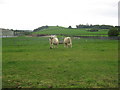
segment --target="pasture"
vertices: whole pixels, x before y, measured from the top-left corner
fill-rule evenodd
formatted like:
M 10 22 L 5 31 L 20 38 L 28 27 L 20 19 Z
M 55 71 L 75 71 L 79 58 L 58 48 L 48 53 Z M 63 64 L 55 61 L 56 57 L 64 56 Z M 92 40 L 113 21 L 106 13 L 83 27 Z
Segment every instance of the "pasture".
M 111 40 L 89 39 L 84 39 L 72 38 L 73 42 L 73 47 L 71 48 L 64 48 L 63 44 L 59 44 L 58 48 L 53 49 L 49 49 L 49 45 L 48 38 L 46 37 L 15 37 L 13 38 L 3 38 L 2 41 L 2 62 L 3 80 L 2 85 L 3 83 L 3 88 L 113 88 L 118 87 L 118 40 Z M 62 40 L 61 36 L 59 39 Z
M 38 32 L 33 32 L 33 34 L 62 34 L 76 36 L 74 35 L 81 36 L 109 36 L 107 35 L 108 33 L 108 29 L 99 29 L 99 31 L 97 32 L 91 32 L 86 30 L 90 30 L 92 28 L 87 28 L 75 29 L 77 28 L 70 29 L 62 27 L 50 26 L 49 27 L 49 28 L 37 31 Z

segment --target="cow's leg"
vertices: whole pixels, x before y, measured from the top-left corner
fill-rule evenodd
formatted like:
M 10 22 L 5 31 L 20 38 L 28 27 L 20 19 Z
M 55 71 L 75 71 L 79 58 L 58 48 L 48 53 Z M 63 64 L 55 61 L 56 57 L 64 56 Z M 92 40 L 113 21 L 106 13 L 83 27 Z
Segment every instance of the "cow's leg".
M 53 48 L 51 44 L 50 47 L 51 50 Z
M 53 48 L 55 48 L 55 45 L 53 45 Z
M 54 48 L 56 48 L 56 44 L 55 43 Z
M 50 50 L 52 47 L 50 43 L 50 45 Z
M 54 46 L 55 49 L 57 46 L 57 44 L 52 45 Z
M 72 42 L 70 45 L 72 49 Z
M 67 49 L 69 46 L 69 44 L 66 44 Z
M 57 45 L 55 45 L 55 48 L 57 48 Z
M 53 48 L 53 44 L 52 45 L 51 43 L 50 48 Z
M 68 44 L 66 43 L 65 42 L 64 47 L 68 47 Z
M 58 48 L 58 44 L 57 43 L 56 48 Z

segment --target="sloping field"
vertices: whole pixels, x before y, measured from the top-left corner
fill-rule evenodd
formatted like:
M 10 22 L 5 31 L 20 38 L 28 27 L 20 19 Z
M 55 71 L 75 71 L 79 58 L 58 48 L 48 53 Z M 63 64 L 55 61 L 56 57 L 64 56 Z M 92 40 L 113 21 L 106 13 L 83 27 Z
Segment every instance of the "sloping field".
M 3 63 L 3 88 L 109 88 L 118 87 L 118 41 L 116 40 L 110 40 L 88 39 L 82 39 L 72 38 L 73 42 L 73 48 L 64 48 L 62 43 L 58 47 L 58 48 L 53 49 L 49 49 L 49 45 L 48 38 L 46 37 L 16 37 L 14 38 L 3 38 L 3 57 L 2 55 Z M 62 40 L 62 37 L 58 39 Z
M 103 35 L 101 36 L 107 36 L 108 32 L 108 30 L 106 29 L 101 29 L 97 32 L 91 32 L 86 30 L 90 30 L 90 28 L 86 28 L 85 30 L 85 28 L 79 29 L 70 29 L 62 27 L 50 26 L 46 29 L 40 30 L 36 32 L 33 32 L 33 34 L 61 34 L 74 35 L 81 35 L 79 36 L 84 35 L 85 37 L 85 35 L 89 36 L 87 35 L 92 35 L 97 36 L 95 35 L 99 36 Z

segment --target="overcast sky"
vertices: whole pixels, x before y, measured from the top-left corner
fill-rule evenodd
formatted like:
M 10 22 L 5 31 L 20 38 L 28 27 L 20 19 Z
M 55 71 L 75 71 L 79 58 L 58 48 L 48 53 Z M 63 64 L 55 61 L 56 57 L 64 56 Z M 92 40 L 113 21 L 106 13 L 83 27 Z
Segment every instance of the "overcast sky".
M 95 25 L 96 24 L 100 24 L 115 25 L 113 26 L 118 25 L 118 4 L 119 0 L 0 0 L 0 28 L 19 29 L 28 30 L 32 30 L 41 26 L 47 25 L 50 26 L 55 26 L 57 25 L 67 27 L 70 25 L 73 27 L 80 24 L 86 24 L 86 23 Z

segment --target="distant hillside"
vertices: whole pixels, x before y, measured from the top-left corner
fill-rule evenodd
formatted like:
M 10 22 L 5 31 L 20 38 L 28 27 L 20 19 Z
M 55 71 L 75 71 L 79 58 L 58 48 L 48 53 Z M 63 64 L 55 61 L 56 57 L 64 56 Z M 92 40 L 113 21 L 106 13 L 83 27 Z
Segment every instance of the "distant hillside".
M 41 30 L 48 30 L 59 29 L 63 29 L 65 27 L 57 26 L 41 26 L 43 27 L 39 27 L 33 30 L 33 32 L 37 32 Z
M 48 26 L 45 28 L 41 29 L 37 29 L 36 31 L 36 28 L 33 32 L 33 34 L 52 34 L 63 35 L 61 34 L 66 35 L 107 35 L 108 33 L 108 29 L 99 29 L 91 30 L 94 28 L 71 28 L 71 29 L 63 27 L 57 26 Z

